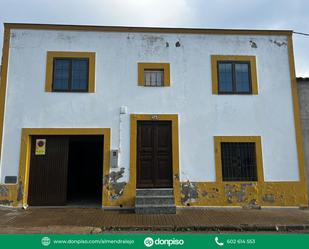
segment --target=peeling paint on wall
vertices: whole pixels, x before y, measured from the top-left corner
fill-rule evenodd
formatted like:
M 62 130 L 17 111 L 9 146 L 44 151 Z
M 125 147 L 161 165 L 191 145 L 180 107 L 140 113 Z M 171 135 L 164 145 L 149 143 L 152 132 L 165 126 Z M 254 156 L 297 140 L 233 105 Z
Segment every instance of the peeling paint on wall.
M 263 199 L 263 201 L 267 202 L 271 202 L 271 203 L 275 202 L 275 196 L 272 194 L 265 194 L 262 199 Z
M 253 200 L 250 200 L 248 204 L 244 205 L 243 208 L 248 209 L 261 209 L 261 208 L 260 204 L 259 206 L 256 199 L 251 199 Z
M 175 174 L 174 176 L 174 180 L 180 181 L 179 180 L 179 174 Z
M 0 200 L 0 205 L 7 206 L 12 206 L 13 201 L 5 199 L 4 200 Z
M 13 31 L 11 31 L 10 36 L 11 39 L 14 39 L 16 37 L 16 33 Z
M 214 188 L 210 188 L 202 191 L 201 195 L 206 198 L 209 199 L 214 199 L 219 198 L 219 192 L 220 192 L 219 188 L 213 187 Z
M 147 48 L 154 48 L 158 46 L 159 47 L 166 47 L 166 42 L 163 36 L 157 35 L 144 35 L 141 39 L 147 43 L 145 44 Z
M 125 186 L 126 186 L 126 182 L 119 182 L 115 183 L 111 183 L 110 186 L 109 190 L 110 196 L 110 200 L 113 201 L 111 200 L 115 200 L 117 199 L 123 195 Z
M 108 175 L 104 176 L 103 181 L 103 185 L 106 186 L 107 190 L 108 190 L 109 196 L 110 201 L 116 200 L 123 195 L 124 191 L 124 189 L 127 183 L 123 181 L 119 182 L 118 180 L 122 178 L 125 171 L 126 170 L 122 167 L 119 171 L 113 171 Z
M 257 48 L 257 46 L 256 42 L 255 42 L 251 40 L 250 39 L 250 43 L 249 41 L 251 48 Z
M 188 181 L 180 183 L 181 192 L 179 196 L 175 196 L 176 204 L 179 205 L 186 205 L 189 203 L 193 206 L 236 206 L 253 209 L 258 209 L 264 206 L 307 206 L 307 196 L 301 182 L 261 182 L 263 183 L 255 182 L 250 183 L 232 182 L 228 183 L 220 182 L 195 182 L 193 183 Z M 190 198 L 190 194 L 194 196 L 196 198 Z
M 252 183 L 244 183 L 246 184 L 241 184 L 240 187 L 237 185 L 226 184 L 224 187 L 225 191 L 225 195 L 229 203 L 238 202 L 244 202 L 248 200 L 248 187 L 254 188 L 256 184 Z
M 150 45 L 154 45 L 155 43 L 164 41 L 164 38 L 162 36 L 158 35 L 145 35 L 141 38 L 146 41 L 148 41 L 146 42 Z
M 4 185 L 0 185 L 0 205 L 9 206 L 15 206 L 19 203 L 17 201 L 16 203 L 17 191 L 16 192 L 17 185 L 15 184 L 10 184 L 6 185 L 2 184 Z
M 55 39 L 59 40 L 57 39 L 61 40 L 66 41 L 70 43 L 74 42 L 79 39 L 78 38 L 76 35 L 69 34 L 67 32 L 66 34 L 62 33 L 58 33 L 57 36 L 57 38 Z
M 286 47 L 287 46 L 287 42 L 283 41 L 282 42 L 275 40 L 270 39 L 269 41 L 274 44 L 278 46 L 278 47 L 285 46 Z
M 123 177 L 124 172 L 125 172 L 123 167 L 119 170 L 121 171 L 113 171 L 109 174 L 109 178 L 110 182 L 112 182 L 116 183 L 119 179 Z
M 163 53 L 162 52 L 169 48 L 169 43 L 166 41 L 164 36 L 162 35 L 154 35 L 147 34 L 143 35 L 141 39 L 142 43 L 142 49 L 139 53 L 139 56 L 151 55 Z
M 23 186 L 21 180 L 18 185 L 17 200 L 17 202 L 21 201 L 23 198 Z
M 185 205 L 190 203 L 191 202 L 195 202 L 198 197 L 198 193 L 197 186 L 196 184 L 189 181 L 182 183 L 181 184 L 181 203 Z
M 9 191 L 8 187 L 4 185 L 0 185 L 0 197 L 7 197 L 9 195 Z
M 270 206 L 277 205 L 281 205 L 285 206 L 286 205 L 290 205 L 290 203 L 295 203 L 299 202 L 298 198 L 306 199 L 306 197 L 302 192 L 300 187 L 295 186 L 295 184 L 291 184 L 289 187 L 289 185 L 285 183 L 283 188 L 278 184 L 268 184 L 263 190 L 261 194 L 262 196 L 262 200 L 265 204 L 266 205 L 272 205 Z

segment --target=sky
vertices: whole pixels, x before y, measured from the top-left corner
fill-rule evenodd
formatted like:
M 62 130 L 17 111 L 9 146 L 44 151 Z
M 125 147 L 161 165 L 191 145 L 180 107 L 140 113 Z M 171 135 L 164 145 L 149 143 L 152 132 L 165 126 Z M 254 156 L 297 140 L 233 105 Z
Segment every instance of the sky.
M 309 0 L 235 0 L 48 0 L 0 0 L 0 22 L 36 23 L 63 24 L 117 26 L 179 27 L 190 28 L 259 29 L 287 29 L 305 33 L 309 33 Z M 293 35 L 296 70 L 297 77 L 309 77 L 309 36 L 295 35 Z M 0 47 L 2 47 L 3 33 L 3 25 L 1 25 L 0 32 Z

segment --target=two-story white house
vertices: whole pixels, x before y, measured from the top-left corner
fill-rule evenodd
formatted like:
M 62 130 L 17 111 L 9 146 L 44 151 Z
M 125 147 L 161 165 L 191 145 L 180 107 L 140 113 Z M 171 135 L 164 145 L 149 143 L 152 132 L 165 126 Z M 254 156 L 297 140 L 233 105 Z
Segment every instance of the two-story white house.
M 0 126 L 1 166 L 0 205 L 25 206 L 97 205 L 106 208 L 116 207 L 135 208 L 139 212 L 174 212 L 176 206 L 307 206 L 306 182 L 292 42 L 292 32 L 283 30 L 238 30 L 118 27 L 22 24 L 5 24 L 0 91 Z

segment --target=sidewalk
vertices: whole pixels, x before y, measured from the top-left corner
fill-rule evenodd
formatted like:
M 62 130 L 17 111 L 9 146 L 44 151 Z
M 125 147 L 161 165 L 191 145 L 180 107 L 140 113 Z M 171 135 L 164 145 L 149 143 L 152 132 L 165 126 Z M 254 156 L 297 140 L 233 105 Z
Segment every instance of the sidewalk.
M 277 208 L 256 210 L 252 210 L 237 208 L 188 208 L 178 210 L 176 215 L 169 215 L 165 214 L 155 215 L 138 215 L 128 211 L 104 211 L 100 209 L 88 208 L 30 208 L 27 210 L 18 209 L 0 208 L 0 233 L 84 233 L 119 232 L 126 231 L 133 232 L 142 231 L 146 232 L 153 231 L 176 232 L 283 232 L 288 232 L 309 233 L 309 209 L 304 210 L 288 208 Z

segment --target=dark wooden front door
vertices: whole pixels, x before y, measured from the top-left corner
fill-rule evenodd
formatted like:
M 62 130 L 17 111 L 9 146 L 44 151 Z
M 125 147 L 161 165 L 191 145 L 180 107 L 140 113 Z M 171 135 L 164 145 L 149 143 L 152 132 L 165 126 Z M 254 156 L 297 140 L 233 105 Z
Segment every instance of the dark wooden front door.
M 171 121 L 138 121 L 137 124 L 137 188 L 157 188 L 172 187 L 173 182 L 172 179 L 172 140 Z
M 49 206 L 65 205 L 67 197 L 67 179 L 68 163 L 69 141 L 66 136 L 32 136 L 31 149 L 30 172 L 29 180 L 28 203 L 33 206 Z M 46 139 L 46 150 L 45 155 L 36 155 L 36 139 Z

